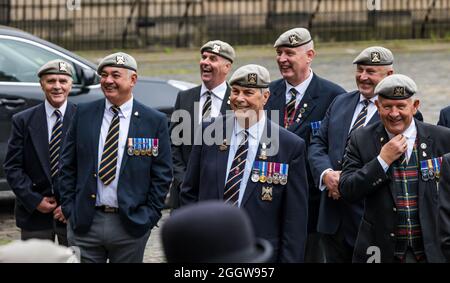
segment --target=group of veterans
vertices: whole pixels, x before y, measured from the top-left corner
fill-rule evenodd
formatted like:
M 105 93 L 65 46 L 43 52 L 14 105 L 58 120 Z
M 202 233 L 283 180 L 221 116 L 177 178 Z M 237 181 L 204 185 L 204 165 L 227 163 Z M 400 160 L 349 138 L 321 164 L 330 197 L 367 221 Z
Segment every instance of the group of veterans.
M 81 262 L 141 262 L 150 233 L 161 217 L 167 194 L 172 213 L 162 231 L 164 249 L 169 262 L 256 262 L 291 263 L 388 262 L 409 263 L 450 261 L 450 154 L 450 108 L 443 109 L 437 126 L 425 123 L 419 109 L 418 89 L 412 78 L 394 72 L 394 56 L 389 49 L 379 46 L 367 47 L 354 59 L 356 90 L 349 92 L 314 73 L 311 66 L 316 54 L 312 37 L 306 28 L 293 28 L 281 34 L 275 42 L 276 59 L 282 79 L 272 81 L 267 68 L 256 64 L 243 65 L 231 74 L 236 55 L 232 45 L 219 40 L 209 41 L 200 48 L 200 86 L 179 92 L 169 126 L 165 115 L 142 104 L 133 98 L 133 89 L 138 79 L 138 64 L 131 55 L 119 51 L 102 59 L 97 70 L 105 98 L 91 103 L 75 105 L 67 101 L 75 73 L 71 64 L 59 59 L 45 63 L 37 73 L 46 99 L 43 103 L 14 115 L 4 167 L 9 185 L 16 195 L 15 216 L 22 240 L 37 239 L 57 240 L 60 245 L 80 248 Z

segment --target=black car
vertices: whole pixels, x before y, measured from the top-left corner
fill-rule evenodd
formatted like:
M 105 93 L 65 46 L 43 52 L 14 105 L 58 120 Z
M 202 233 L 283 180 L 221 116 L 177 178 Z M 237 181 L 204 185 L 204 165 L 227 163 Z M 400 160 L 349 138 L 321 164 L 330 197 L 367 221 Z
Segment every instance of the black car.
M 96 73 L 96 65 L 81 57 L 65 49 L 20 30 L 0 25 L 0 190 L 9 190 L 2 165 L 5 157 L 11 126 L 11 118 L 16 113 L 40 103 L 44 100 L 44 95 L 41 89 L 37 75 L 37 70 L 45 63 L 54 59 L 61 58 L 73 64 L 75 72 L 73 79 L 73 87 L 68 100 L 76 103 L 87 102 L 99 99 L 103 97 L 99 82 L 99 77 Z M 193 83 L 171 80 L 167 81 L 139 76 L 138 82 L 133 90 L 134 97 L 141 102 L 146 105 L 159 110 L 169 115 L 172 113 L 178 91 L 193 87 Z

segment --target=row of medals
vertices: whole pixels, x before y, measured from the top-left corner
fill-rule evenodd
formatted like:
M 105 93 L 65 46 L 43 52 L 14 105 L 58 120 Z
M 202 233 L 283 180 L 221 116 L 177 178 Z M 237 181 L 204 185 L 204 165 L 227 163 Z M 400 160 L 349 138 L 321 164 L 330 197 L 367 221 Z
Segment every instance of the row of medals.
M 151 148 L 145 149 L 135 149 L 134 147 L 130 146 L 127 150 L 128 155 L 133 156 L 133 155 L 137 156 L 141 155 L 142 156 L 148 155 L 146 156 L 158 156 L 158 147 L 154 146 L 150 149 Z
M 251 180 L 254 182 L 258 182 L 272 184 L 277 184 L 286 185 L 287 183 L 287 175 L 282 174 L 278 173 L 274 173 L 273 175 L 270 173 L 266 176 L 262 174 L 261 176 L 259 173 L 259 169 L 254 169 L 251 176 Z

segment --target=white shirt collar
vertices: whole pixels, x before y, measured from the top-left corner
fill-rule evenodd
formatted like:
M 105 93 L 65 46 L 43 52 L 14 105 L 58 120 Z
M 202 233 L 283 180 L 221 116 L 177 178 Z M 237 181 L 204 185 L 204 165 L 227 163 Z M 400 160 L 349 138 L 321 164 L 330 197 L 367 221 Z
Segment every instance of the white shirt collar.
M 54 113 L 54 111 L 58 109 L 61 113 L 62 117 L 64 117 L 67 106 L 67 99 L 60 108 L 56 108 L 51 105 L 48 101 L 47 98 L 44 103 L 45 105 L 45 109 L 47 117 L 48 118 L 50 118 Z
M 378 99 L 378 95 L 375 96 L 369 99 L 373 105 L 374 103 L 375 105 L 375 101 Z M 367 99 L 361 94 L 360 93 L 360 98 L 359 102 L 361 103 L 363 101 Z
M 303 82 L 296 86 L 293 86 L 285 80 L 286 86 L 286 93 L 288 93 L 291 88 L 295 88 L 301 96 L 302 95 L 303 95 L 308 87 L 313 77 L 313 72 L 311 68 L 310 71 L 310 72 L 308 77 Z
M 214 95 L 222 100 L 224 99 L 226 90 L 227 88 L 227 82 L 225 81 L 219 85 L 218 86 L 211 90 L 209 90 L 202 82 L 200 94 L 202 97 L 208 90 L 212 92 Z
M 119 113 L 120 113 L 126 118 L 127 118 L 131 115 L 133 104 L 133 96 L 132 94 L 131 98 L 119 107 L 120 109 Z M 110 111 L 112 111 L 110 107 L 114 105 L 107 99 L 105 99 L 105 108 Z
M 258 141 L 259 141 L 261 137 L 265 127 L 266 121 L 265 113 L 263 112 L 262 111 L 263 114 L 258 122 L 253 125 L 249 128 L 247 130 L 249 134 L 252 138 Z M 234 135 L 238 135 L 243 131 L 247 129 L 243 128 L 235 119 L 235 130 Z

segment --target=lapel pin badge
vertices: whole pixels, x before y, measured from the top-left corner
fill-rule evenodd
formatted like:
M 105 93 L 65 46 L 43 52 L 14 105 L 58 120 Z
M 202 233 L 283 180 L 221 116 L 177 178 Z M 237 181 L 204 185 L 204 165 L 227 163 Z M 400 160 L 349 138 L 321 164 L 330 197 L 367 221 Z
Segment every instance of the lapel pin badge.
M 135 117 L 139 116 L 139 112 L 137 111 L 135 111 L 134 114 L 134 116 L 137 116 Z

